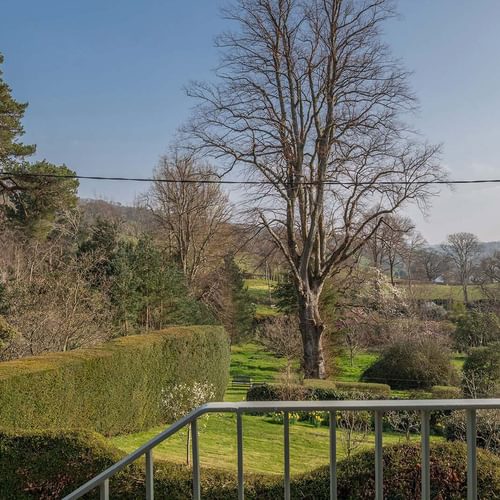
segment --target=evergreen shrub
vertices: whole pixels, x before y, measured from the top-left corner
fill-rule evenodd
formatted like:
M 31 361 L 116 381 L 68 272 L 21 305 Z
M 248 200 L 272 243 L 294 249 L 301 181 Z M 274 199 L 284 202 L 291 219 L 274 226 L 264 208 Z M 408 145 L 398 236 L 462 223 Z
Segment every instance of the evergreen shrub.
M 453 385 L 458 375 L 451 364 L 451 354 L 447 346 L 443 344 L 441 340 L 431 337 L 424 337 L 415 339 L 407 339 L 395 342 L 386 348 L 379 359 L 364 371 L 361 379 L 366 382 L 379 382 L 389 384 L 392 389 L 428 389 L 436 385 Z

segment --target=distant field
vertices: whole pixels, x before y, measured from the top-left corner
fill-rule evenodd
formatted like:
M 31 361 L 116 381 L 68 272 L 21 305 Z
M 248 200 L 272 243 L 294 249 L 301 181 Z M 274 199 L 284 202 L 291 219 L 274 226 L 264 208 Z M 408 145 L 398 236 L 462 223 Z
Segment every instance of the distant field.
M 272 292 L 273 287 L 278 283 L 270 280 L 260 279 L 246 279 L 245 283 L 252 298 L 257 301 L 262 302 L 269 304 L 270 299 L 270 295 Z
M 427 299 L 430 300 L 450 300 L 459 301 L 463 300 L 463 293 L 460 285 L 448 285 L 419 283 L 417 284 L 412 284 L 411 289 L 412 296 L 417 299 L 423 300 Z M 476 285 L 470 285 L 468 288 L 469 299 L 473 301 L 486 298 L 480 286 Z M 397 285 L 407 291 L 409 287 L 406 284 Z

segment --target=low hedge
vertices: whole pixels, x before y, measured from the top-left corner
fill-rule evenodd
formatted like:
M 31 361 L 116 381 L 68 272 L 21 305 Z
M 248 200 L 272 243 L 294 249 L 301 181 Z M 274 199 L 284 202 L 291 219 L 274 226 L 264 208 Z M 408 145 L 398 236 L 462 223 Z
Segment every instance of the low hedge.
M 461 397 L 462 393 L 459 387 L 453 386 L 433 386 L 431 389 L 431 395 L 432 399 L 456 399 Z
M 106 435 L 133 432 L 150 428 L 162 422 L 161 392 L 175 384 L 191 384 L 196 381 L 213 385 L 216 399 L 222 399 L 228 382 L 230 353 L 227 335 L 221 326 L 191 326 L 169 328 L 155 333 L 124 337 L 112 341 L 102 346 L 63 353 L 56 353 L 0 363 L 0 428 L 16 430 L 21 429 L 38 430 L 64 428 L 80 428 L 98 431 Z
M 329 389 L 339 391 L 350 391 L 363 392 L 375 394 L 379 394 L 385 398 L 390 397 L 391 390 L 389 385 L 377 383 L 355 382 L 349 382 L 328 380 L 308 379 L 304 379 L 304 385 L 316 389 Z
M 331 400 L 360 399 L 388 399 L 390 396 L 390 387 L 384 384 L 354 383 L 349 383 L 324 380 L 310 380 L 304 380 L 304 385 L 294 384 L 290 385 L 276 384 L 261 384 L 252 386 L 247 392 L 246 401 L 313 400 L 320 400 L 324 401 Z
M 335 385 L 337 390 L 344 391 L 352 391 L 365 392 L 381 396 L 381 400 L 390 397 L 391 393 L 391 389 L 389 385 L 380 383 L 354 382 L 345 382 L 335 381 Z
M 74 431 L 58 433 L 49 432 L 25 434 L 0 432 L 0 499 L 17 500 L 61 498 L 117 460 L 122 453 L 108 445 L 105 439 L 95 433 Z M 456 499 L 466 497 L 466 446 L 462 443 L 444 443 L 431 446 L 431 498 Z M 384 499 L 420 498 L 420 450 L 418 445 L 404 445 L 384 447 Z M 374 499 L 374 452 L 370 449 L 338 463 L 338 497 L 347 500 Z M 182 500 L 192 498 L 191 470 L 183 465 L 155 461 L 155 497 Z M 317 500 L 329 498 L 329 467 L 322 467 L 316 470 L 291 477 L 291 498 Z M 235 473 L 202 467 L 201 476 L 202 497 L 206 500 L 227 500 L 237 498 L 237 481 Z M 137 462 L 110 480 L 110 494 L 112 498 L 129 499 L 143 498 L 145 490 L 143 464 Z M 483 450 L 478 450 L 478 489 L 481 498 L 500 498 L 500 458 Z M 282 477 L 274 475 L 261 475 L 246 473 L 245 478 L 245 497 L 250 500 L 274 500 L 283 496 Z M 97 490 L 85 498 L 98 498 Z

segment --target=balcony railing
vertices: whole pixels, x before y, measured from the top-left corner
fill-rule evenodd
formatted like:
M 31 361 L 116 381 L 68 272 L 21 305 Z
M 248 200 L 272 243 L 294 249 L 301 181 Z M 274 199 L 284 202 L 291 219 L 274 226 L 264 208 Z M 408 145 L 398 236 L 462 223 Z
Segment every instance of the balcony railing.
M 421 415 L 421 499 L 430 500 L 430 412 L 442 410 L 465 410 L 467 426 L 467 500 L 477 500 L 476 429 L 476 409 L 500 409 L 500 399 L 483 399 L 455 400 L 402 400 L 352 401 L 317 401 L 210 403 L 197 408 L 142 446 L 67 496 L 64 500 L 77 499 L 98 487 L 101 500 L 109 500 L 109 479 L 128 465 L 145 456 L 145 499 L 154 500 L 154 490 L 153 449 L 158 445 L 186 426 L 190 425 L 192 434 L 192 474 L 193 498 L 197 500 L 201 499 L 199 444 L 197 424 L 199 418 L 205 414 L 228 412 L 236 414 L 238 490 L 238 500 L 244 500 L 244 460 L 242 415 L 246 413 L 263 413 L 282 412 L 284 416 L 283 436 L 284 442 L 284 500 L 290 500 L 290 450 L 289 413 L 325 411 L 330 413 L 329 425 L 330 477 L 330 499 L 337 499 L 337 485 L 336 454 L 337 450 L 336 427 L 336 411 L 373 411 L 375 416 L 375 482 L 376 500 L 383 500 L 383 431 L 382 422 L 384 411 L 418 411 Z

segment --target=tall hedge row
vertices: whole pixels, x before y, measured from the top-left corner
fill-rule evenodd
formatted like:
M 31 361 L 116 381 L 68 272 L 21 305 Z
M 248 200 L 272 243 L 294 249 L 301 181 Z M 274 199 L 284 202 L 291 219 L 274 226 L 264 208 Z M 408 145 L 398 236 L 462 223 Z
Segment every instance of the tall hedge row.
M 229 378 L 229 345 L 227 335 L 223 328 L 218 326 L 190 326 L 186 327 L 174 327 L 153 333 L 120 338 L 98 347 L 21 359 L 0 364 L 0 428 L 13 430 L 24 429 L 36 430 L 63 428 L 80 428 L 94 430 L 107 435 L 131 432 L 147 429 L 162 422 L 161 392 L 175 384 L 190 384 L 194 382 L 205 382 L 213 385 L 216 399 L 222 399 Z

